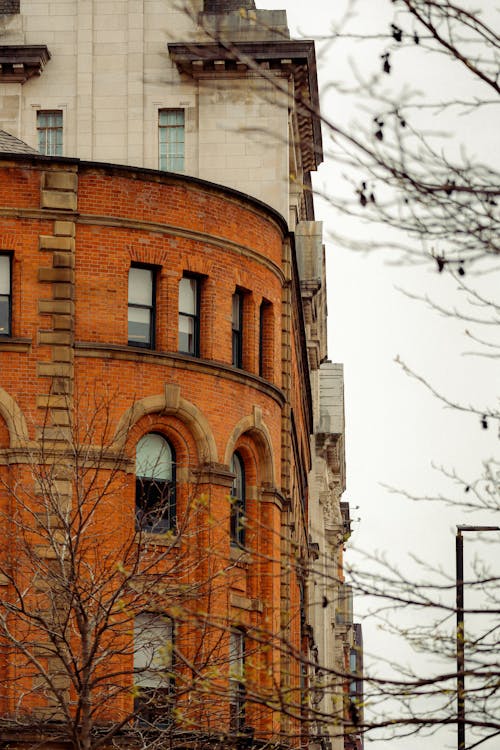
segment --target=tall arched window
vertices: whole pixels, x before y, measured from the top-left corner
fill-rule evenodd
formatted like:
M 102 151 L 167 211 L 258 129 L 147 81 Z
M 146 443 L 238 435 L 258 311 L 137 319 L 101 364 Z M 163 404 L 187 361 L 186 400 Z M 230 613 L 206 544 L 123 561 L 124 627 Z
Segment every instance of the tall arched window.
M 148 433 L 138 442 L 136 452 L 136 528 L 149 532 L 162 533 L 174 528 L 175 524 L 175 453 L 169 442 L 162 436 L 156 433 Z
M 232 457 L 230 467 L 235 476 L 233 482 L 231 493 L 230 533 L 231 544 L 239 546 L 244 546 L 245 538 L 245 474 L 244 465 L 240 455 L 236 452 Z

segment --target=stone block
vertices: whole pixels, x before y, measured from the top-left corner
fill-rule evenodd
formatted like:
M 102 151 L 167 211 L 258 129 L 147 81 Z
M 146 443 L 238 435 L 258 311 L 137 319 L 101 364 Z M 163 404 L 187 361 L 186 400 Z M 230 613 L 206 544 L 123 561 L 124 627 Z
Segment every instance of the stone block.
M 77 208 L 77 195 L 73 192 L 66 192 L 44 189 L 41 194 L 41 207 L 49 209 L 71 211 L 75 211 Z
M 56 300 L 48 299 L 50 300 L 43 299 L 38 302 L 39 314 L 52 314 L 57 313 L 74 315 L 74 303 L 70 300 Z
M 76 227 L 74 222 L 64 221 L 55 221 L 54 226 L 54 235 L 60 237 L 64 236 L 69 237 L 75 237 Z
M 35 552 L 39 558 L 44 559 L 50 560 L 50 559 L 54 560 L 58 559 L 55 550 L 51 547 L 43 545 L 35 545 Z
M 63 409 L 58 409 L 51 412 L 52 421 L 55 426 L 70 426 L 70 415 L 68 411 Z
M 63 172 L 55 171 L 53 172 L 45 172 L 43 175 L 43 186 L 44 190 L 72 191 L 76 191 L 77 187 L 77 174 L 73 172 Z
M 41 282 L 65 282 L 74 283 L 74 270 L 67 268 L 40 268 L 38 271 L 38 280 Z
M 36 396 L 37 407 L 43 409 L 51 408 L 58 409 L 66 409 L 71 407 L 71 400 L 66 396 L 62 395 L 46 394 Z
M 36 481 L 34 488 L 35 495 L 40 496 L 47 494 L 67 497 L 72 495 L 72 483 L 68 480 L 63 480 L 49 479 L 44 482 Z M 49 428 L 45 427 L 45 431 Z M 41 427 L 39 431 L 43 431 Z
M 39 238 L 39 249 L 53 251 L 51 250 L 74 251 L 75 245 L 73 238 L 64 236 L 51 236 L 41 235 Z M 60 222 L 58 223 L 72 224 L 72 222 Z
M 53 323 L 53 330 L 72 330 L 74 321 L 72 315 L 56 314 L 52 317 Z
M 66 426 L 47 426 L 36 431 L 38 441 L 48 441 L 53 442 L 58 441 L 71 442 L 72 438 L 72 432 L 70 428 Z
M 73 369 L 70 364 L 63 363 L 41 362 L 37 362 L 37 372 L 39 376 L 58 377 L 71 377 Z
M 69 395 L 73 393 L 73 381 L 68 377 L 55 377 L 52 381 L 52 389 L 53 393 L 58 394 L 64 394 Z
M 73 338 L 71 331 L 65 331 L 59 330 L 57 331 L 39 331 L 38 338 L 40 345 L 71 345 Z
M 52 351 L 52 360 L 59 362 L 73 362 L 74 356 L 73 349 L 69 347 L 65 347 L 55 346 Z
M 74 285 L 67 283 L 56 283 L 53 287 L 53 295 L 54 299 L 66 299 L 71 300 L 74 296 Z
M 53 256 L 53 267 L 56 268 L 63 267 L 70 268 L 74 267 L 74 254 L 70 252 L 55 252 Z M 74 242 L 74 240 L 71 241 Z

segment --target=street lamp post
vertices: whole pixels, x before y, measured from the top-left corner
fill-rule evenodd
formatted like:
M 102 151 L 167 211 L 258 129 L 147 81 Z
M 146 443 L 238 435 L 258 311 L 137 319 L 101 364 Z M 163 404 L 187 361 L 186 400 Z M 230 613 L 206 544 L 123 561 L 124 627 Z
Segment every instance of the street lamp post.
M 500 526 L 481 526 L 457 525 L 456 540 L 456 646 L 457 680 L 457 750 L 465 750 L 465 644 L 464 621 L 464 585 L 463 562 L 463 539 L 462 532 L 500 531 Z

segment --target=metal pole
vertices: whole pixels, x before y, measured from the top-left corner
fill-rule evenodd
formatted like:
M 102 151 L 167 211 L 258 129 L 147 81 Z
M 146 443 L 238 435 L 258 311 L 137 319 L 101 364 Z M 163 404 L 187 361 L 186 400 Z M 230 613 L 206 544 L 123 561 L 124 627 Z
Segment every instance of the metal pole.
M 465 679 L 464 670 L 465 666 L 464 639 L 464 589 L 463 566 L 463 537 L 459 528 L 456 535 L 456 616 L 457 620 L 456 629 L 457 685 L 457 746 L 458 750 L 465 750 Z

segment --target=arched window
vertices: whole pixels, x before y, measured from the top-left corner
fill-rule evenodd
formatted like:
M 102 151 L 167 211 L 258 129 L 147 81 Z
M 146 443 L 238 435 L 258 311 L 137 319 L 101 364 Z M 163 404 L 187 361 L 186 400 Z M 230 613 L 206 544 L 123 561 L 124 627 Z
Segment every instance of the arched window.
M 240 455 L 236 452 L 232 457 L 230 467 L 231 471 L 235 475 L 231 491 L 230 535 L 232 545 L 244 546 L 245 538 L 245 474 L 244 465 Z
M 156 433 L 148 433 L 138 442 L 136 452 L 136 528 L 149 532 L 162 533 L 174 528 L 175 524 L 175 456 L 173 448 L 165 438 Z

